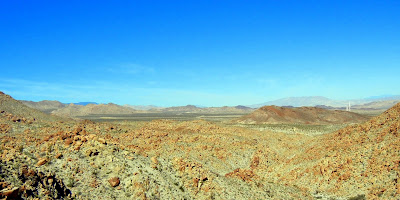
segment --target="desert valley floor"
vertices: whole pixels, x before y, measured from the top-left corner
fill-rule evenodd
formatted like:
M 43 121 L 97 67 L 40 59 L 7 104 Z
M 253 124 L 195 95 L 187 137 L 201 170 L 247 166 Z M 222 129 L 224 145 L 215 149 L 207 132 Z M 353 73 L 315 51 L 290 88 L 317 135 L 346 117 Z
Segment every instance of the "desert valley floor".
M 80 120 L 51 115 L 29 107 L 5 94 L 0 92 L 0 198 L 5 199 L 353 199 L 400 199 L 400 103 L 377 116 L 372 117 L 344 111 L 330 111 L 319 108 L 285 108 L 272 106 L 264 107 L 246 114 L 232 114 L 231 118 L 219 115 L 195 115 L 192 120 L 173 119 L 144 120 Z M 202 118 L 217 118 L 222 120 L 206 120 Z

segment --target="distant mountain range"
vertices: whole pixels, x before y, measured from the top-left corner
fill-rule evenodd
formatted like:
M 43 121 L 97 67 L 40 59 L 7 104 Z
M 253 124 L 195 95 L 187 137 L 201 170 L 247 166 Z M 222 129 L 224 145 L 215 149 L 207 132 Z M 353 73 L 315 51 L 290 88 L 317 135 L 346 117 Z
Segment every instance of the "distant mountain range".
M 395 100 L 399 100 L 400 99 L 400 95 L 381 95 L 379 96 L 372 96 L 365 99 L 369 100 L 378 101 Z
M 387 101 L 400 101 L 400 95 L 385 95 L 383 96 L 378 96 L 361 99 L 341 100 L 335 100 L 320 96 L 293 97 L 278 99 L 279 100 L 269 101 L 264 103 L 249 105 L 249 107 L 254 108 L 258 108 L 264 106 L 272 105 L 279 106 L 291 106 L 295 107 L 310 106 L 316 106 L 339 107 L 346 107 L 349 103 L 352 105 L 361 105 L 374 102 Z
M 220 107 L 200 107 L 192 105 L 172 107 L 145 106 L 141 106 L 125 105 L 123 106 L 111 103 L 105 104 L 98 104 L 94 102 L 83 102 L 76 104 L 64 104 L 58 101 L 50 101 L 46 100 L 37 102 L 21 100 L 21 102 L 29 107 L 48 113 L 60 116 L 67 117 L 79 117 L 91 115 L 108 115 L 123 114 L 146 113 L 216 113 L 245 114 L 249 113 L 255 109 L 244 106 L 240 106 L 230 107 L 226 106 Z
M 400 96 L 387 95 L 362 99 L 344 100 L 334 100 L 321 96 L 299 97 L 290 97 L 248 106 L 234 106 L 212 107 L 202 107 L 191 105 L 171 107 L 161 107 L 150 105 L 146 106 L 138 105 L 123 105 L 123 106 L 110 103 L 108 104 L 98 104 L 95 102 L 83 102 L 66 104 L 58 101 L 52 101 L 46 100 L 37 102 L 20 100 L 22 103 L 32 108 L 37 109 L 46 113 L 51 113 L 56 115 L 73 117 L 80 116 L 84 116 L 96 114 L 122 114 L 145 113 L 159 113 L 163 112 L 176 113 L 231 113 L 246 114 L 251 112 L 260 107 L 272 105 L 284 107 L 304 107 L 302 106 L 316 107 L 333 110 L 345 110 L 349 102 L 353 110 L 384 110 L 390 108 L 400 101 Z

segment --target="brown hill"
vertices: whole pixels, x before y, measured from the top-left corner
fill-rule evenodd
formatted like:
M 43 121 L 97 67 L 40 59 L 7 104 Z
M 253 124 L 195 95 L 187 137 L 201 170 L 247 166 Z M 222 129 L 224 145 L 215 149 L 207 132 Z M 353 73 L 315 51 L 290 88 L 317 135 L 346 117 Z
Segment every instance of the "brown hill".
M 46 113 L 50 113 L 55 110 L 68 106 L 58 101 L 43 100 L 43 101 L 36 102 L 30 101 L 20 100 L 20 102 L 21 102 L 27 106 L 44 112 Z
M 287 124 L 297 123 L 302 124 L 333 124 L 354 123 L 358 123 L 366 121 L 367 119 L 366 117 L 359 114 L 354 113 L 350 112 L 333 110 L 328 110 L 320 108 L 312 107 L 300 107 L 296 108 L 292 107 L 265 106 L 258 109 L 250 114 L 243 116 L 236 121 L 240 123 L 255 124 L 276 124 L 280 123 Z
M 92 115 L 103 114 L 101 115 L 114 114 L 131 114 L 139 112 L 129 107 L 120 106 L 115 104 L 110 103 L 108 104 L 89 104 L 85 106 L 72 104 L 60 109 L 52 111 L 52 114 L 65 117 L 75 117 Z
M 0 91 L 0 112 L 4 115 L 9 115 L 9 117 L 13 118 L 16 120 L 18 119 L 24 121 L 46 121 L 51 120 L 49 121 L 59 120 L 60 118 L 53 116 L 47 114 L 35 109 L 29 107 L 18 101 L 14 99 L 10 96 Z

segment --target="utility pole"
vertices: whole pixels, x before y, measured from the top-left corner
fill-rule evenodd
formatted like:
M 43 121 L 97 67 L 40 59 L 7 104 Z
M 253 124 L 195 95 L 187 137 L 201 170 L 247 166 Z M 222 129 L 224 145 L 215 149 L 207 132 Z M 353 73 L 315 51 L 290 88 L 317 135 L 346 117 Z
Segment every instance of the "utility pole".
M 351 106 L 350 101 L 347 106 L 346 104 L 346 111 L 351 111 Z

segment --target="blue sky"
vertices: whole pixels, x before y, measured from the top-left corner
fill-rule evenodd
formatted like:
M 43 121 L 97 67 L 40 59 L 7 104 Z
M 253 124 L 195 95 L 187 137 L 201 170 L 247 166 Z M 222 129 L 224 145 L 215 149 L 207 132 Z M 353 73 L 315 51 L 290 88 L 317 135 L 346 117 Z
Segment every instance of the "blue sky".
M 101 103 L 113 102 L 119 104 L 172 106 L 190 104 L 208 106 L 237 105 L 249 105 L 291 96 L 324 96 L 335 99 L 353 99 L 388 94 L 398 95 L 400 83 L 400 1 L 351 1 L 331 0 L 297 1 L 290 0 L 256 1 L 217 0 L 213 1 L 154 1 L 150 0 L 126 1 L 16 1 L 0 1 L 0 89 L 18 99 L 38 101 L 46 99 L 64 102 L 95 101 Z

